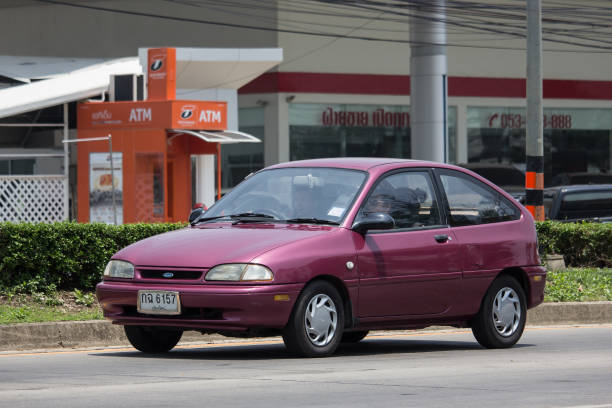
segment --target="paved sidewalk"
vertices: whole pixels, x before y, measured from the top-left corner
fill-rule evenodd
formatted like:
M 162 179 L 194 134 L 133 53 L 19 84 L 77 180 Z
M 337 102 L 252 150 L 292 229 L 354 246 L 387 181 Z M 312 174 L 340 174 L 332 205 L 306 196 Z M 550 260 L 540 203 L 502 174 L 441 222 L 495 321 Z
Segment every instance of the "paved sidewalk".
M 109 321 L 56 322 L 4 325 L 0 326 L 0 351 L 6 351 L 87 347 L 129 345 L 121 326 L 112 325 Z M 577 324 L 595 324 L 612 323 L 612 302 L 569 302 L 567 303 L 545 303 L 528 311 L 527 324 L 533 326 Z M 202 335 L 192 330 L 184 334 L 181 342 L 221 343 L 233 340 L 220 335 Z

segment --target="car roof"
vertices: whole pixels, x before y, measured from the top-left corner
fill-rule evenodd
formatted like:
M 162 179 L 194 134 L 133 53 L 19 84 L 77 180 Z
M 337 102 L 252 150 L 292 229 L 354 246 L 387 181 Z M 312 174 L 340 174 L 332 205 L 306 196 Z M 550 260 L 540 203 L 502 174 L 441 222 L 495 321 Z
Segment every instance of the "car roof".
M 409 159 L 360 157 L 343 157 L 341 158 L 333 158 L 313 159 L 287 162 L 268 167 L 268 169 L 275 168 L 306 167 L 328 167 L 361 170 L 366 171 L 374 167 L 389 165 L 394 165 L 410 167 L 436 167 L 453 168 L 453 166 L 435 162 Z

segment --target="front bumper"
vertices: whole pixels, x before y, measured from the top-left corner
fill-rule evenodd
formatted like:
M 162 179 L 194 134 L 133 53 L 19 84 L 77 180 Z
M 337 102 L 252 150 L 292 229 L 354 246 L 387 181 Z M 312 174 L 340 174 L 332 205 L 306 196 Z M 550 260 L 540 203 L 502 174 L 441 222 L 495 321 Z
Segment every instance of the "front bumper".
M 189 329 L 229 330 L 241 331 L 251 329 L 280 329 L 286 325 L 296 299 L 304 284 L 264 285 L 167 285 L 163 286 L 132 282 L 103 281 L 96 286 L 96 293 L 105 317 L 115 324 L 128 325 L 168 326 Z M 137 294 L 139 290 L 166 290 L 179 292 L 182 314 L 175 316 L 153 315 L 137 313 Z M 289 295 L 280 297 L 284 300 L 275 300 L 275 295 Z

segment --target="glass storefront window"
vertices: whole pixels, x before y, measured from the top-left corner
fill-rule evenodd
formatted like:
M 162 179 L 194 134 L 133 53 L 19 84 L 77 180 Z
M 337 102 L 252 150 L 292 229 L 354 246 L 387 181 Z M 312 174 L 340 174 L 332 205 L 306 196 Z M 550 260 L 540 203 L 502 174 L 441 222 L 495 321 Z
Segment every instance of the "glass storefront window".
M 544 129 L 544 150 L 545 186 L 560 184 L 570 176 L 579 173 L 599 174 L 610 173 L 610 163 L 612 140 L 612 110 L 606 109 L 544 109 L 543 121 Z M 526 111 L 522 108 L 467 107 L 468 163 L 487 163 L 510 164 L 524 171 L 525 167 Z
M 36 173 L 34 171 L 35 167 L 35 159 L 13 159 L 11 160 L 0 160 L 0 175 L 31 175 Z
M 448 163 L 457 163 L 457 109 L 453 106 L 449 106 L 447 109 L 447 121 L 448 143 Z
M 331 157 L 392 157 L 411 158 L 410 133 L 410 106 L 386 105 L 331 104 L 291 103 L 289 107 L 290 160 Z M 456 112 L 455 108 L 449 108 L 449 151 L 449 158 L 452 162 L 455 156 Z
M 239 183 L 249 174 L 259 170 L 264 167 L 264 108 L 241 108 L 238 113 L 239 115 L 239 131 L 252 135 L 260 139 L 262 143 L 249 143 L 227 144 L 221 146 L 222 182 L 222 189 L 226 190 L 232 188 Z

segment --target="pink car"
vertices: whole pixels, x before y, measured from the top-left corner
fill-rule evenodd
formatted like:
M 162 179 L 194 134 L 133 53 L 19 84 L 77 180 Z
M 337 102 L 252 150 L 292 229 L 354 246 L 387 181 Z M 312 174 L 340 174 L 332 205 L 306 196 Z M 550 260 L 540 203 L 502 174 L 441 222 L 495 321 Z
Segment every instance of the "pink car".
M 167 352 L 175 346 L 185 330 L 241 336 L 281 335 L 289 351 L 306 356 L 328 356 L 343 342 L 358 342 L 374 329 L 413 329 L 436 325 L 471 327 L 477 341 L 486 348 L 512 347 L 523 334 L 527 309 L 542 303 L 546 274 L 538 255 L 536 233 L 532 216 L 507 193 L 474 173 L 456 166 L 420 161 L 374 158 L 342 158 L 299 161 L 272 166 L 253 174 L 203 214 L 193 213 L 190 227 L 142 240 L 114 254 L 96 291 L 106 318 L 125 327 L 126 335 L 136 349 L 151 353 Z

